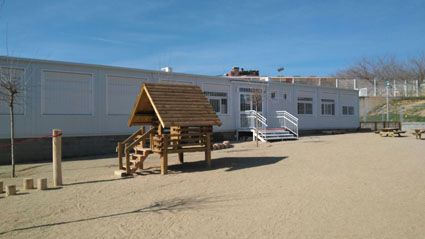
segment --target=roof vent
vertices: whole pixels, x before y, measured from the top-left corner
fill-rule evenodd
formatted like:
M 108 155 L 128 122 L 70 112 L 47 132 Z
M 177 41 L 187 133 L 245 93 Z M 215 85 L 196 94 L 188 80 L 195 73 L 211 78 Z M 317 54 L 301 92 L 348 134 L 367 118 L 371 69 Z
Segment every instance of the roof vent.
M 166 72 L 172 72 L 172 68 L 167 66 L 168 67 L 165 67 L 161 68 L 161 71 Z

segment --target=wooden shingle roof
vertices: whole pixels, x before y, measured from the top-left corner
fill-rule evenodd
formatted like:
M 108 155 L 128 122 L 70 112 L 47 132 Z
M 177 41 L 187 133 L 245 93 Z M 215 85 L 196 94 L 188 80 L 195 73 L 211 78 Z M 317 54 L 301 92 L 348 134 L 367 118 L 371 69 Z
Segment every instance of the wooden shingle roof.
M 155 123 L 154 122 L 157 118 L 163 127 L 178 126 L 211 126 L 215 125 L 220 126 L 221 122 L 214 111 L 212 107 L 199 86 L 192 85 L 162 84 L 146 83 L 142 86 L 132 110 L 128 124 L 130 126 Z

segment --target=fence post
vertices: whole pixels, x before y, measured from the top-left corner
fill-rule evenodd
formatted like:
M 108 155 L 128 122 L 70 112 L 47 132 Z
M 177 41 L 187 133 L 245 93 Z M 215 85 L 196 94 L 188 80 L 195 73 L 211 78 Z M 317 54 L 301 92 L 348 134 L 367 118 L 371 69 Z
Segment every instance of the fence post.
M 416 80 L 416 97 L 419 97 L 419 82 L 420 81 Z
M 62 152 L 62 131 L 59 129 L 53 129 L 52 138 L 53 168 L 53 183 L 55 187 L 60 186 L 62 186 L 62 172 L 61 168 Z

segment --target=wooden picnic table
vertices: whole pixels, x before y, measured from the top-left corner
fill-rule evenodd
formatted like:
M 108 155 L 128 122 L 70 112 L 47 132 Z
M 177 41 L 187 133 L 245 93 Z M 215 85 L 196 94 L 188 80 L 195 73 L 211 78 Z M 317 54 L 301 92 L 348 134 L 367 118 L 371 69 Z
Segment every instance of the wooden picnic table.
M 414 133 L 413 133 L 416 137 L 416 139 L 422 139 L 421 136 L 423 134 L 425 134 L 425 129 L 414 129 Z
M 392 137 L 396 136 L 401 137 L 401 133 L 402 134 L 406 133 L 406 131 L 403 131 L 398 128 L 382 128 L 380 131 L 380 135 L 383 137 L 388 137 L 388 136 Z

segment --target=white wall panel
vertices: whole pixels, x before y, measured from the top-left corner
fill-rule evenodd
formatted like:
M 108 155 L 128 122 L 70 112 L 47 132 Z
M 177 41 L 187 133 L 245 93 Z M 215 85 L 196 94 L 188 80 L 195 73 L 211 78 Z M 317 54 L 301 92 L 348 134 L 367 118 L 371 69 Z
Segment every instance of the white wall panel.
M 112 76 L 107 76 L 107 115 L 129 115 L 136 98 L 141 86 L 146 80 L 141 78 L 130 77 Z
M 42 78 L 42 92 L 41 96 L 42 108 L 42 114 L 47 115 L 89 115 L 93 114 L 93 86 L 92 82 L 93 78 L 92 74 L 67 72 L 49 71 L 43 71 Z

